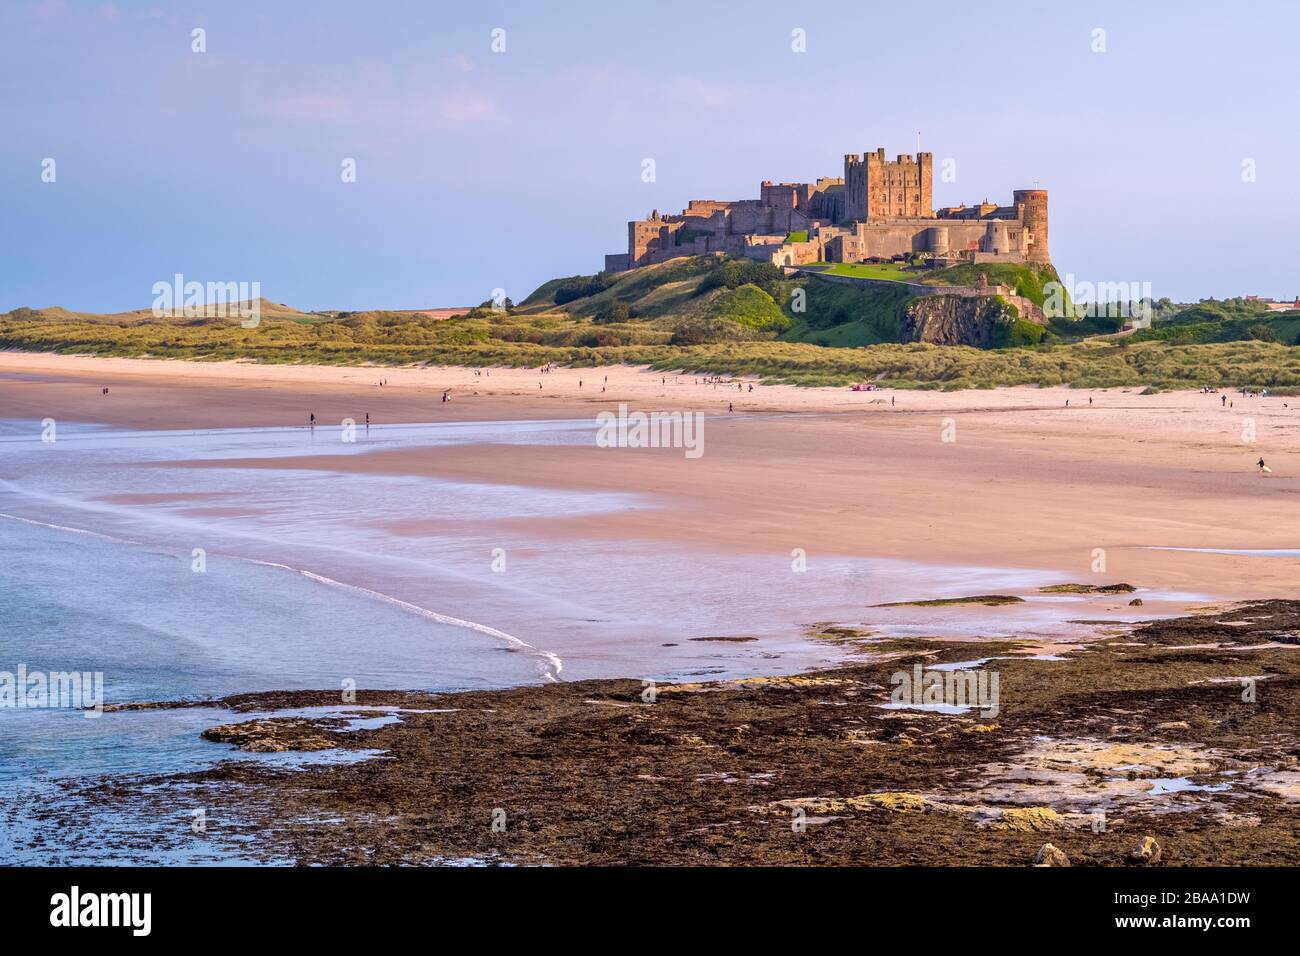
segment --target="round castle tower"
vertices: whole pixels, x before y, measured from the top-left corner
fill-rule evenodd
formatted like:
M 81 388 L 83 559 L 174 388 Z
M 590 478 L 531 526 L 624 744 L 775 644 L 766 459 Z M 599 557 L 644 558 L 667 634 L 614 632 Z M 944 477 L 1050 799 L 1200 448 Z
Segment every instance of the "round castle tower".
M 1050 262 L 1048 239 L 1048 191 L 1039 189 L 1014 190 L 1013 202 L 1020 212 L 1025 230 L 1031 242 L 1026 256 L 1030 261 Z

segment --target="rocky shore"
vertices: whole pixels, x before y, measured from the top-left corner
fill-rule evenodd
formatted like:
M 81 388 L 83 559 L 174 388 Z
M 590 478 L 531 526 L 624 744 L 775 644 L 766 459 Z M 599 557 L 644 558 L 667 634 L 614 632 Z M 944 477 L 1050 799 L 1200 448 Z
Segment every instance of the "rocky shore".
M 161 820 L 156 839 L 181 845 L 192 836 L 180 810 L 203 808 L 207 840 L 239 846 L 244 857 L 315 864 L 421 864 L 457 861 L 527 864 L 1034 865 L 1294 865 L 1300 862 L 1300 693 L 1300 602 L 1272 601 L 1137 626 L 1118 626 L 1061 660 L 1032 659 L 1018 641 L 960 643 L 931 639 L 883 639 L 830 628 L 826 639 L 858 642 L 863 663 L 795 676 L 677 685 L 608 679 L 446 695 L 364 691 L 342 705 L 337 692 L 284 692 L 227 697 L 221 706 L 258 717 L 206 731 L 205 737 L 249 751 L 382 751 L 382 757 L 288 768 L 232 757 L 203 772 L 87 784 L 79 795 L 103 807 L 131 807 Z M 996 669 L 1001 690 L 997 714 L 888 706 L 896 675 L 918 666 L 939 671 Z M 348 729 L 349 705 L 371 718 L 379 707 L 397 719 L 366 729 Z M 337 706 L 326 720 L 301 716 L 300 707 Z

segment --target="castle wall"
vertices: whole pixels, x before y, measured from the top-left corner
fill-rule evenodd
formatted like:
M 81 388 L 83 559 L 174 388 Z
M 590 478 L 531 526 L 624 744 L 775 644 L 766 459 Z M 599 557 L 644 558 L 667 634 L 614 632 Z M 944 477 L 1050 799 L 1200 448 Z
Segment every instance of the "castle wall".
M 816 233 L 830 249 L 830 261 L 852 262 L 872 258 L 889 258 L 923 252 L 941 255 L 984 253 L 1006 258 L 999 261 L 1021 261 L 1027 257 L 1026 232 L 1017 220 L 936 220 L 929 217 L 878 222 L 857 223 L 838 227 L 824 227 Z
M 752 258 L 782 266 L 794 267 L 817 262 L 821 260 L 822 251 L 820 242 L 813 240 L 803 242 L 783 243 L 783 237 L 761 237 L 771 239 L 775 238 L 776 242 L 752 243 L 746 247 L 745 254 Z M 760 237 L 746 237 L 751 239 Z

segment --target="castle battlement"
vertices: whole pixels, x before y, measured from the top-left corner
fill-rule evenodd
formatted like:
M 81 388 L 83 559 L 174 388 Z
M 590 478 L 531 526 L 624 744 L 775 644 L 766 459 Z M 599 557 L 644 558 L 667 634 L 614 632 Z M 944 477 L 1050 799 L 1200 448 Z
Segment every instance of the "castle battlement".
M 682 256 L 721 253 L 747 256 L 790 266 L 816 261 L 856 261 L 919 253 L 980 260 L 1048 262 L 1048 191 L 1039 189 L 1015 189 L 1010 207 L 985 202 L 933 210 L 933 153 L 900 154 L 888 161 L 882 146 L 871 152 L 843 154 L 843 177 L 820 177 L 813 183 L 761 182 L 758 200 L 691 200 L 681 213 L 628 222 L 628 253 L 606 256 L 606 269 L 618 271 Z M 808 235 L 804 241 L 784 241 L 795 233 Z

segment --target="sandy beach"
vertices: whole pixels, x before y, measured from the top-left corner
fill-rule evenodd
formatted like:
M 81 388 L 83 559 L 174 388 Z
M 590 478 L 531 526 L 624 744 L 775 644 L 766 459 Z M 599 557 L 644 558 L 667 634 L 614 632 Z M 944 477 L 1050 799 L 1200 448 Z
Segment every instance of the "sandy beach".
M 349 368 L 113 359 L 0 352 L 0 418 L 85 421 L 129 428 L 164 429 L 303 425 L 311 412 L 325 428 L 349 418 L 379 423 L 585 419 L 626 402 L 631 410 L 679 409 L 707 414 L 704 455 L 687 460 L 681 450 L 497 444 L 294 458 L 293 467 L 345 473 L 405 474 L 563 489 L 644 493 L 664 506 L 589 519 L 546 520 L 547 535 L 660 539 L 749 552 L 870 555 L 937 563 L 1047 569 L 1090 583 L 1121 580 L 1221 599 L 1296 596 L 1296 558 L 1157 549 L 1287 550 L 1298 546 L 1289 517 L 1300 493 L 1300 401 L 1193 392 L 1141 395 L 1138 390 L 1004 389 L 957 392 L 828 389 L 726 382 L 625 367 L 572 369 Z M 267 458 L 201 464 L 282 469 L 286 462 Z M 1260 475 L 1254 462 L 1262 456 L 1273 473 Z

